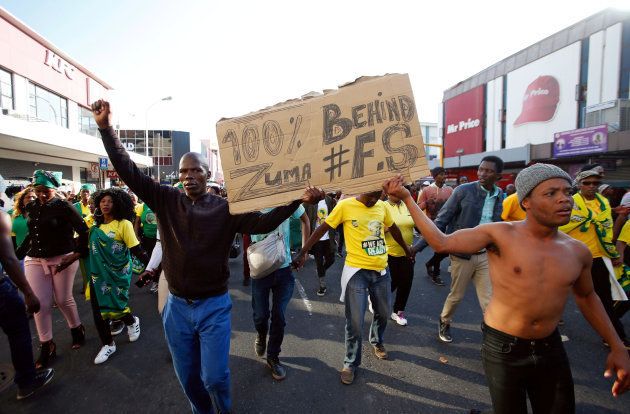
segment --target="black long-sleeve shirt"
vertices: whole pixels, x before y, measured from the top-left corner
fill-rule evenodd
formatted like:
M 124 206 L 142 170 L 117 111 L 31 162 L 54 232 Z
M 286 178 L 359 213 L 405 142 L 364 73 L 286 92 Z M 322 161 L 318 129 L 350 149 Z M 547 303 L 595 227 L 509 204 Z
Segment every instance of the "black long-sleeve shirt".
M 267 233 L 273 230 L 292 214 L 300 204 L 299 199 L 287 206 L 279 207 L 265 214 L 257 212 L 235 215 L 229 213 L 227 201 L 217 196 L 206 194 L 194 201 L 178 190 L 170 186 L 162 186 L 140 171 L 131 159 L 111 127 L 100 131 L 106 151 L 119 176 L 156 214 L 163 251 L 163 259 L 162 264 L 171 294 L 188 299 L 196 299 L 219 295 L 226 292 L 229 278 L 228 254 L 236 232 L 250 234 Z
M 37 199 L 25 206 L 25 210 L 28 215 L 27 222 L 29 234 L 18 250 L 18 257 L 28 256 L 42 258 L 47 258 L 69 253 L 74 251 L 87 258 L 88 250 L 88 228 L 83 219 L 70 203 L 57 197 L 43 205 Z M 78 242 L 74 241 L 74 231 L 79 235 Z

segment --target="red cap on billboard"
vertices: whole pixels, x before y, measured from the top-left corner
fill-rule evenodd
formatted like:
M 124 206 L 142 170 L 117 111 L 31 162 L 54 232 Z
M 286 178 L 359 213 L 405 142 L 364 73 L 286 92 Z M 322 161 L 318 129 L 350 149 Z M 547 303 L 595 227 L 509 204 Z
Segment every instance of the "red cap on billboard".
M 559 101 L 559 82 L 552 76 L 540 76 L 530 83 L 526 90 L 523 100 L 522 110 L 521 113 L 515 121 L 513 125 L 519 125 L 534 122 L 545 122 L 550 120 L 554 117 Z

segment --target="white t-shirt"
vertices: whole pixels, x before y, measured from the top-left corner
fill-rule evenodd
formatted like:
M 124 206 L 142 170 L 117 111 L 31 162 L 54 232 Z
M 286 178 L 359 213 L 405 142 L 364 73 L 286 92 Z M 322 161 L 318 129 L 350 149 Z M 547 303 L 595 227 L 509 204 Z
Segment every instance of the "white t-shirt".
M 622 198 L 620 204 L 621 205 L 626 207 L 630 206 L 630 192 L 626 192 Z
M 315 222 L 315 228 L 313 231 L 323 223 L 329 214 L 327 205 L 324 199 L 323 199 L 318 202 L 317 209 L 317 218 Z M 321 237 L 320 241 L 329 240 L 329 233 L 327 232 Z

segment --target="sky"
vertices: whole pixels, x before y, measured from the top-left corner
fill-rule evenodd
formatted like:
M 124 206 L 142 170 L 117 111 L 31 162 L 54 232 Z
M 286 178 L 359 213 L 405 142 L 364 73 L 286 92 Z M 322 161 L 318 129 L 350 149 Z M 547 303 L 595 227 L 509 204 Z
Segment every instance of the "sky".
M 0 5 L 70 56 L 116 89 L 113 110 L 122 129 L 153 129 L 168 128 L 192 131 L 194 139 L 216 139 L 215 123 L 222 118 L 242 115 L 310 92 L 333 88 L 364 75 L 380 75 L 388 73 L 409 73 L 421 121 L 436 122 L 444 90 L 534 43 L 607 7 L 629 9 L 627 1 L 543 1 L 533 0 L 525 2 L 456 0 L 435 2 L 392 0 L 243 1 L 141 0 L 0 0 Z M 172 101 L 158 102 L 169 95 Z

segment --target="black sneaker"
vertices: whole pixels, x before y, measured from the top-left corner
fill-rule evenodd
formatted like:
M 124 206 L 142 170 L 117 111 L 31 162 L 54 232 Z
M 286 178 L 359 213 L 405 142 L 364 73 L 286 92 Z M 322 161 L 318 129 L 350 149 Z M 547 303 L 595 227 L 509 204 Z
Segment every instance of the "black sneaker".
M 113 320 L 115 321 L 110 321 L 110 331 L 112 336 L 115 336 L 119 334 L 125 329 L 125 325 L 123 321 L 119 320 Z
M 444 282 L 442 280 L 439 275 L 434 275 L 436 276 L 432 276 L 431 279 L 434 284 L 438 286 L 445 286 Z
M 273 378 L 278 381 L 284 380 L 286 376 L 286 370 L 284 367 L 277 358 L 275 359 L 268 358 L 267 360 L 267 364 L 270 369 L 271 369 L 271 373 Z
M 320 286 L 317 292 L 317 295 L 320 296 L 324 296 L 326 294 L 327 290 L 328 289 L 324 286 Z
M 52 368 L 48 368 L 36 372 L 35 376 L 31 384 L 27 386 L 18 388 L 17 400 L 21 400 L 29 397 L 35 393 L 38 390 L 49 383 L 52 379 L 54 375 L 54 371 Z
M 452 342 L 452 338 L 450 332 L 450 324 L 445 323 L 440 320 L 439 325 L 439 339 L 443 342 L 448 343 Z
M 262 357 L 265 355 L 266 347 L 266 335 L 264 336 L 260 336 L 262 335 L 258 334 L 256 339 L 255 340 L 255 351 L 257 356 Z

